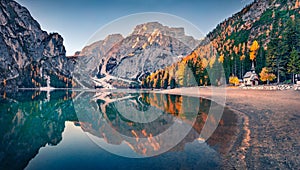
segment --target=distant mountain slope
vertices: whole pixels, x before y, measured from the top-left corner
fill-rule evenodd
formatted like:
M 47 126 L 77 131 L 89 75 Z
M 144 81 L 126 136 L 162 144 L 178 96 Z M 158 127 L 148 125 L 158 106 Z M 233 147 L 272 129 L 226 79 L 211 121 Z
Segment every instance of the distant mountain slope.
M 50 77 L 51 82 L 51 86 L 58 87 L 64 87 L 71 86 L 72 82 L 70 69 L 71 70 L 73 65 L 72 60 L 66 58 L 65 53 L 65 49 L 63 45 L 63 39 L 59 34 L 55 33 L 48 34 L 47 32 L 43 31 L 37 21 L 33 19 L 28 10 L 14 1 L 8 0 L 1 0 L 0 3 L 0 68 L 0 89 L 4 88 L 27 87 L 37 87 L 46 86 L 47 77 Z
M 300 30 L 300 14 L 299 10 L 300 4 L 298 0 L 257 0 L 252 3 L 220 24 L 212 31 L 208 35 L 192 53 L 176 64 L 163 70 L 158 70 L 148 77 L 143 80 L 144 87 L 155 87 L 156 84 L 162 85 L 164 80 L 168 86 L 183 86 L 190 86 L 196 84 L 184 84 L 179 75 L 187 75 L 186 68 L 190 70 L 191 75 L 185 77 L 195 77 L 198 85 L 211 84 L 219 84 L 222 82 L 220 74 L 224 74 L 227 82 L 230 75 L 234 75 L 241 79 L 245 73 L 251 69 L 250 48 L 254 41 L 258 41 L 259 47 L 255 53 L 254 63 L 256 72 L 259 74 L 263 67 L 267 67 L 270 72 L 276 74 L 278 82 L 286 81 L 290 81 L 291 77 L 295 73 L 300 72 L 300 63 L 297 67 L 291 60 L 292 52 L 294 48 L 294 61 L 300 60 L 299 56 L 300 52 Z M 224 68 L 224 72 L 220 72 L 221 66 Z M 210 72 L 210 78 L 207 72 Z M 171 85 L 171 79 L 174 83 Z M 295 65 L 295 69 L 291 70 Z M 168 81 L 165 80 L 168 76 Z M 180 71 L 181 66 L 183 67 Z
M 194 47 L 196 47 L 200 41 L 196 40 L 190 36 L 186 36 L 183 28 L 171 28 L 163 25 L 157 22 L 151 22 L 139 25 L 134 28 L 133 32 L 128 36 L 124 38 L 120 35 L 112 35 L 114 40 L 109 40 L 110 44 L 105 42 L 112 37 L 107 37 L 106 40 L 100 41 L 86 47 L 79 54 L 85 57 L 80 57 L 81 63 L 74 74 L 78 76 L 81 82 L 87 87 L 93 87 L 94 85 L 107 88 L 120 87 L 128 87 L 133 86 L 137 82 L 141 81 L 142 77 L 157 69 L 160 69 L 172 64 L 177 61 L 181 57 L 190 53 Z M 95 82 L 90 82 L 91 77 Z
M 118 43 L 124 39 L 122 35 L 120 34 L 111 34 L 113 35 L 109 35 L 103 40 L 98 41 L 94 43 L 83 48 L 81 52 L 76 56 L 76 66 L 73 72 L 73 76 L 76 81 L 80 87 L 93 88 L 94 84 L 91 78 L 91 77 L 95 77 L 100 70 L 98 69 L 102 69 L 98 66 L 101 64 L 105 61 L 106 54 L 114 45 Z
M 187 36 L 185 33 L 185 32 L 184 28 L 180 27 L 177 28 L 165 26 L 158 22 L 150 22 L 148 23 L 137 25 L 131 34 L 132 35 L 143 35 L 148 36 L 152 34 L 155 30 L 159 30 L 161 34 L 167 36 L 175 38 L 188 46 L 193 49 L 199 45 L 199 40 L 194 39 L 192 36 Z
M 180 41 L 175 38 L 168 36 L 164 35 L 157 30 L 153 32 L 150 36 L 144 35 L 132 35 L 126 38 L 111 49 L 106 56 L 107 63 L 106 64 L 106 68 L 102 70 L 110 74 L 124 78 L 132 79 L 136 80 L 140 77 L 136 74 L 144 74 L 171 64 L 178 60 L 178 57 L 183 56 L 188 54 L 192 49 Z

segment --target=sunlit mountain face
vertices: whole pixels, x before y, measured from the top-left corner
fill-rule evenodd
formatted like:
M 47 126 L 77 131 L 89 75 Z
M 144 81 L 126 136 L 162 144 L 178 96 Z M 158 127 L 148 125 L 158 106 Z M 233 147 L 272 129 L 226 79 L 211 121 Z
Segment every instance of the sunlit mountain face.
M 0 3 L 0 48 L 1 54 L 0 58 L 1 62 L 0 67 L 0 90 L 13 89 L 20 87 L 35 88 L 46 86 L 47 77 L 52 78 L 51 85 L 53 87 L 71 87 L 72 82 L 71 73 L 74 66 L 74 62 L 73 59 L 68 59 L 65 55 L 66 51 L 63 42 L 63 37 L 57 33 L 47 33 L 46 31 L 42 30 L 40 24 L 34 19 L 26 8 L 14 1 L 1 0 Z
M 77 62 L 73 74 L 78 83 L 77 87 L 95 87 L 93 86 L 104 88 L 136 88 L 140 86 L 140 83 L 143 77 L 156 70 L 161 69 L 178 61 L 184 56 L 188 55 L 200 42 L 191 36 L 186 35 L 184 27 L 175 28 L 164 25 L 159 22 L 146 22 L 141 24 L 137 22 L 136 26 L 132 28 L 132 32 L 124 37 L 119 34 L 114 34 L 108 35 L 103 40 L 99 40 L 86 46 L 74 56 Z M 125 22 L 120 19 L 116 23 L 121 22 Z M 98 31 L 92 38 L 96 38 Z M 160 15 L 163 19 L 166 16 Z M 134 15 L 131 20 L 135 20 Z M 139 17 L 143 17 L 142 13 Z
M 121 158 L 113 155 L 117 154 L 129 157 L 151 157 L 144 160 L 147 164 L 157 161 L 158 157 L 164 157 L 167 166 L 174 159 L 179 159 L 179 155 L 184 155 L 188 153 L 182 162 L 183 165 L 188 161 L 207 161 L 205 155 L 209 158 L 210 166 L 219 166 L 221 153 L 227 149 L 226 142 L 234 132 L 236 118 L 227 111 L 213 136 L 206 143 L 201 137 L 201 131 L 207 119 L 209 108 L 212 104 L 209 100 L 199 98 L 151 93 L 135 92 L 131 93 L 119 92 L 83 92 L 61 91 L 45 92 L 24 91 L 20 92 L 1 94 L 1 110 L 0 121 L 3 126 L 1 133 L 1 143 L 0 147 L 1 155 L 1 168 L 23 169 L 27 166 L 40 166 L 42 162 L 35 162 L 47 154 L 51 159 L 52 152 L 58 149 L 63 151 L 56 156 L 62 158 L 60 166 L 67 165 L 69 159 L 75 159 L 75 155 L 70 155 L 75 148 L 82 151 L 82 155 L 86 152 L 98 155 L 101 159 L 94 159 L 95 166 L 100 166 L 96 161 L 108 161 L 112 159 L 122 162 Z M 201 160 L 196 159 L 195 155 L 203 157 Z M 220 135 L 223 136 L 224 141 L 219 140 Z M 82 158 L 83 163 L 89 162 Z M 194 147 L 192 151 L 187 148 Z M 155 154 L 157 158 L 152 158 Z M 94 147 L 93 152 L 90 148 Z M 193 165 L 184 165 L 188 167 Z
M 80 121 L 82 120 L 82 126 L 85 131 L 103 139 L 107 142 L 113 144 L 120 144 L 124 142 L 136 152 L 145 156 L 150 156 L 157 153 L 160 153 L 160 149 L 164 150 L 168 145 L 174 141 L 179 142 L 184 136 L 180 137 L 181 134 L 189 133 L 195 121 L 204 123 L 206 121 L 201 118 L 206 116 L 197 115 L 200 101 L 196 98 L 158 94 L 141 94 L 111 93 L 113 94 L 98 95 L 95 99 L 98 105 L 99 111 L 94 117 L 90 117 L 86 121 L 86 116 L 82 115 L 78 116 Z M 199 137 L 200 131 L 198 133 L 194 128 L 193 132 L 196 139 Z M 168 138 L 164 137 L 164 133 L 168 133 Z M 84 104 L 81 106 L 86 106 L 86 102 L 79 101 Z M 100 96 L 106 96 L 107 98 L 101 99 Z M 184 105 L 185 102 L 191 105 Z M 78 113 L 79 108 L 76 108 Z M 179 125 L 180 123 L 180 127 L 175 127 Z M 192 107 L 193 104 L 196 107 Z M 175 146 L 178 143 L 174 143 Z

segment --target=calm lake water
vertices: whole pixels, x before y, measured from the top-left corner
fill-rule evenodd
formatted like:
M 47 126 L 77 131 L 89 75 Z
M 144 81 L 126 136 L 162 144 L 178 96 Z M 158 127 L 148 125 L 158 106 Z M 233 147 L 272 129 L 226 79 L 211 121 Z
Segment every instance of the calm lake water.
M 132 93 L 118 92 L 96 92 L 62 91 L 43 92 L 37 91 L 21 91 L 13 93 L 2 93 L 0 101 L 0 121 L 1 125 L 0 134 L 0 169 L 217 169 L 223 166 L 221 161 L 222 155 L 226 150 L 236 127 L 236 116 L 226 109 L 217 129 L 211 137 L 205 143 L 201 138 L 201 131 L 207 119 L 210 106 L 217 104 L 205 99 L 175 95 L 136 92 Z

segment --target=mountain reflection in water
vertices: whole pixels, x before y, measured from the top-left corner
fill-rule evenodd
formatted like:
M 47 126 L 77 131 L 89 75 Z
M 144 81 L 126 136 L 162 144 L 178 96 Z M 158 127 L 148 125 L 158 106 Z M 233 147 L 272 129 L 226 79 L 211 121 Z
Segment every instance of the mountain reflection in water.
M 53 91 L 51 93 L 35 91 L 21 91 L 19 92 L 2 94 L 0 101 L 0 121 L 1 125 L 0 136 L 1 140 L 0 151 L 0 169 L 37 169 L 70 168 L 77 169 L 88 168 L 123 169 L 151 169 L 155 168 L 174 169 L 184 169 L 217 168 L 223 164 L 220 160 L 222 153 L 228 149 L 228 144 L 236 128 L 236 116 L 226 109 L 217 129 L 210 139 L 205 142 L 199 142 L 199 136 L 206 120 L 209 108 L 213 103 L 209 100 L 176 95 L 137 92 L 133 93 L 117 92 L 97 92 Z M 114 154 L 125 155 L 132 157 L 140 157 L 155 156 L 150 158 L 134 159 L 118 156 Z M 187 134 L 181 137 L 182 132 Z

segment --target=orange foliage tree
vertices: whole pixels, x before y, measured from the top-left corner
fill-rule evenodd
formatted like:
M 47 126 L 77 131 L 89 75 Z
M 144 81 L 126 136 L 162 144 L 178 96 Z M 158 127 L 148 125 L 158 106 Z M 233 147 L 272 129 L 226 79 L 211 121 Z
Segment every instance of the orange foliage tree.
M 6 79 L 4 79 L 3 82 L 4 88 L 6 85 Z
M 223 63 L 224 61 L 224 55 L 222 54 L 219 58 L 219 60 L 218 58 L 219 63 Z
M 257 41 L 255 40 L 252 44 L 250 48 L 250 60 L 252 60 L 253 61 L 256 57 L 257 52 L 260 46 L 259 45 Z
M 236 86 L 239 84 L 239 80 L 238 77 L 234 76 L 230 76 L 229 79 L 229 83 Z
M 260 75 L 260 80 L 264 82 L 268 81 L 267 82 L 268 85 L 269 83 L 269 82 L 274 80 L 275 78 L 276 80 L 276 76 L 272 73 L 269 73 L 269 72 L 266 67 L 264 67 L 259 75 Z

